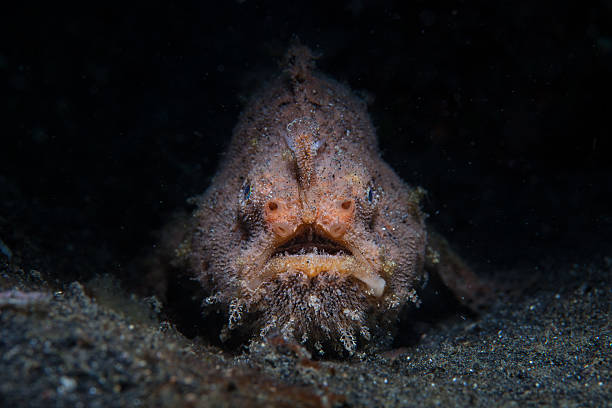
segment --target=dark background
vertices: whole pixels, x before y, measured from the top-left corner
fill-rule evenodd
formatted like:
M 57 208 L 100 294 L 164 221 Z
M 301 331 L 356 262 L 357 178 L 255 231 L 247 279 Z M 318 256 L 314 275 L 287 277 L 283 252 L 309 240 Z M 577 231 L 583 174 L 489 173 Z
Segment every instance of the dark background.
M 98 2 L 64 8 L 48 3 L 5 10 L 0 18 L 0 239 L 27 263 L 28 250 L 39 255 L 30 267 L 43 269 L 64 281 L 107 271 L 130 281 L 146 272 L 134 266 L 156 246 L 157 232 L 177 210 L 191 210 L 185 199 L 205 191 L 248 95 L 278 72 L 278 63 L 294 35 L 321 55 L 317 66 L 368 98 L 384 157 L 408 183 L 423 185 L 430 192 L 425 205 L 431 221 L 481 274 L 505 272 L 528 274 L 552 261 L 587 263 L 609 254 L 612 229 L 611 199 L 612 2 L 378 1 L 330 1 L 320 4 L 244 0 L 176 5 L 149 3 L 130 6 Z

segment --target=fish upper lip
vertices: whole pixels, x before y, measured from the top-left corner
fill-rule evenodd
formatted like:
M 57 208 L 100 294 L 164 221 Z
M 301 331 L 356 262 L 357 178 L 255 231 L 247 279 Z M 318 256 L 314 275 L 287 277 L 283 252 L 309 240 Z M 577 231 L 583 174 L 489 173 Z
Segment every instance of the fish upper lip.
M 310 225 L 306 225 L 299 228 L 291 238 L 275 248 L 271 257 L 290 255 L 312 254 L 317 255 L 353 255 L 352 251 L 345 245 L 338 241 L 328 236 L 322 231 Z

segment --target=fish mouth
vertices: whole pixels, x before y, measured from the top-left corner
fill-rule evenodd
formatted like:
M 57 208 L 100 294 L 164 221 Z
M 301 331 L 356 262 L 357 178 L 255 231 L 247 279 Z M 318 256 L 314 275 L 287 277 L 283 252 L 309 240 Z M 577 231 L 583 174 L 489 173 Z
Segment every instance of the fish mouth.
M 290 239 L 275 249 L 272 255 L 272 258 L 280 256 L 290 256 L 311 254 L 325 256 L 323 255 L 341 256 L 345 255 L 352 256 L 352 252 L 347 246 L 340 242 L 332 239 L 317 231 L 312 226 L 308 226 L 301 229 Z
M 366 261 L 360 253 L 358 249 L 349 243 L 329 236 L 324 230 L 308 225 L 298 229 L 294 236 L 275 248 L 270 257 L 265 264 L 262 271 L 262 276 L 272 277 L 287 272 L 300 272 L 309 278 L 313 278 L 322 273 L 334 273 L 345 276 L 351 276 L 365 284 L 367 293 L 375 297 L 379 297 L 383 294 L 386 283 L 373 266 Z

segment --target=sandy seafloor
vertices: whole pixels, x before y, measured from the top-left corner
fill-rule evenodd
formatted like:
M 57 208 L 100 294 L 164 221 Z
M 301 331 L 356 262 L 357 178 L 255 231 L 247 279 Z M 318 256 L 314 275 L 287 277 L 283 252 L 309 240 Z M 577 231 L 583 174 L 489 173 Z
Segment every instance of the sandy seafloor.
M 497 406 L 612 407 L 612 124 L 610 120 L 612 79 L 612 8 L 609 2 L 532 1 L 496 2 L 357 0 L 318 3 L 244 0 L 219 2 L 146 3 L 84 3 L 65 10 L 55 3 L 13 3 L 0 13 L 0 267 L 0 407 L 31 407 L 368 406 Z M 423 307 L 402 314 L 392 346 L 364 347 L 356 356 L 313 356 L 299 346 L 272 337 L 269 342 L 220 342 L 221 317 L 201 314 L 202 290 L 186 276 L 161 274 L 152 258 L 161 244 L 160 232 L 175 215 L 194 210 L 185 200 L 202 193 L 211 181 L 246 99 L 279 71 L 278 62 L 295 35 L 322 57 L 316 62 L 323 72 L 348 85 L 366 101 L 379 138 L 382 155 L 405 181 L 429 191 L 422 203 L 430 225 L 447 238 L 468 265 L 494 289 L 494 302 L 479 314 L 470 313 L 434 282 L 422 293 Z

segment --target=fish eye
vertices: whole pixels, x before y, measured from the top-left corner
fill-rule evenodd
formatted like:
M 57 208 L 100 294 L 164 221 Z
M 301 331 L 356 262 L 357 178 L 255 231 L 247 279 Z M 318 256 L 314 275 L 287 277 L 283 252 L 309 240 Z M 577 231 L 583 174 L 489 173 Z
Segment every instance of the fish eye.
M 369 187 L 366 194 L 366 199 L 367 197 L 368 202 L 372 203 L 374 198 L 373 189 L 370 187 Z
M 250 183 L 247 182 L 243 187 L 243 195 L 244 201 L 246 201 L 250 198 L 251 194 L 251 188 Z

